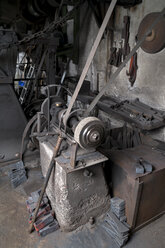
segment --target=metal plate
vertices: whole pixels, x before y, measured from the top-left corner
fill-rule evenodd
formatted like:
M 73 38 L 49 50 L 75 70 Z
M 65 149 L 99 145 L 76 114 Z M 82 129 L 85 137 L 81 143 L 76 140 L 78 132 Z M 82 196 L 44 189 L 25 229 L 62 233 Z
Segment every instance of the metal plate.
M 160 51 L 164 48 L 165 44 L 165 18 L 163 17 L 161 17 L 161 18 L 159 21 L 152 30 L 151 34 L 148 36 L 142 44 L 141 47 L 145 52 L 152 54 L 156 53 Z M 139 41 L 143 36 L 147 30 L 158 16 L 159 16 L 160 13 L 158 12 L 154 12 L 147 15 L 146 15 L 140 24 L 138 31 L 138 34 L 137 37 Z
M 82 155 L 78 155 L 76 159 L 77 162 L 83 160 L 83 163 L 84 161 L 86 165 L 84 166 L 85 165 L 76 166 L 75 168 L 71 167 L 70 163 L 70 159 L 68 159 L 62 156 L 58 156 L 60 157 L 56 158 L 56 162 L 62 167 L 66 170 L 67 173 L 78 170 L 83 169 L 84 169 L 90 166 L 99 164 L 108 160 L 108 158 L 104 155 L 97 151 L 96 151 Z
M 0 82 L 0 154 L 1 156 L 0 163 L 16 159 L 18 159 L 17 153 L 19 153 L 21 145 L 21 142 L 23 131 L 27 122 L 24 114 L 19 103 L 12 86 L 8 84 L 1 84 Z
M 17 52 L 17 48 L 13 46 L 12 48 L 8 49 L 1 49 L 0 52 L 0 84 L 3 83 L 13 83 L 13 78 L 15 74 L 16 66 Z M 10 30 L 0 29 L 0 45 L 3 44 L 13 43 L 17 41 L 16 33 Z

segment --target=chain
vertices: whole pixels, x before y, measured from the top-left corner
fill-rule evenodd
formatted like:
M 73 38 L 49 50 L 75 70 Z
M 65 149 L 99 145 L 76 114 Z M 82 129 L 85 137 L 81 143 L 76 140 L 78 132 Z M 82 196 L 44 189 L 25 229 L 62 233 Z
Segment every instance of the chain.
M 22 40 L 11 43 L 5 44 L 0 45 L 0 49 L 6 49 L 14 46 L 18 46 L 22 45 L 26 43 L 28 43 L 34 39 L 38 39 L 43 37 L 46 33 L 48 33 L 52 31 L 59 26 L 61 26 L 65 25 L 67 20 L 71 17 L 74 12 L 84 1 L 85 0 L 80 0 L 73 8 L 72 10 L 67 13 L 64 17 L 59 18 L 59 19 L 54 21 L 51 23 L 41 31 L 39 31 L 31 35 L 29 35 L 23 38 Z

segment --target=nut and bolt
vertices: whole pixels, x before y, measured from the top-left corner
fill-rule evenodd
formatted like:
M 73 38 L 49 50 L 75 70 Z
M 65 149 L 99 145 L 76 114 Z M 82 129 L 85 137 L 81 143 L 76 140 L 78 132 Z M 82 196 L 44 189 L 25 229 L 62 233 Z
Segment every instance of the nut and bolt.
M 83 173 L 84 176 L 87 177 L 92 177 L 93 175 L 93 173 L 86 169 L 85 169 Z
M 95 224 L 95 220 L 94 217 L 90 217 L 89 219 L 89 223 L 90 225 L 94 225 Z
M 5 155 L 4 154 L 0 154 L 0 158 L 1 160 L 5 158 Z

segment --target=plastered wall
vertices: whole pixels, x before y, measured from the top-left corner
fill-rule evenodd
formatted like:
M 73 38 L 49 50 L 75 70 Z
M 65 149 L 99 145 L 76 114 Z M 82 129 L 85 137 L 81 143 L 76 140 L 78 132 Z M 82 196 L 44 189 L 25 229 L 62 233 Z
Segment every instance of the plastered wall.
M 129 67 L 129 62 L 127 65 L 119 75 L 115 82 L 112 82 L 107 93 L 106 94 L 117 97 L 122 100 L 139 98 L 143 102 L 159 109 L 165 110 L 165 49 L 157 54 L 148 54 L 140 49 L 138 51 L 138 68 L 136 81 L 133 87 L 131 87 L 125 72 Z M 135 37 L 137 33 L 140 22 L 147 13 L 161 11 L 165 6 L 165 0 L 143 0 L 143 2 L 135 7 L 129 9 L 125 9 L 122 7 L 117 6 L 115 10 L 114 29 L 114 39 L 118 47 L 120 46 L 119 42 L 121 39 L 121 30 L 123 26 L 123 18 L 125 15 L 129 15 L 131 19 L 129 44 L 132 49 L 135 44 Z M 88 72 L 87 78 L 91 81 L 92 90 L 100 89 L 109 81 L 112 74 L 116 69 L 115 67 L 109 65 L 108 61 L 110 57 L 110 51 L 112 36 L 112 31 L 108 30 L 104 36 L 98 48 L 91 66 Z M 81 31 L 79 43 L 80 47 L 80 54 L 78 67 L 71 63 L 70 66 L 70 75 L 80 75 L 98 31 L 97 25 L 91 11 L 87 5 L 84 5 L 81 11 Z M 156 138 L 165 140 L 165 132 L 163 128 L 152 133 L 156 134 Z

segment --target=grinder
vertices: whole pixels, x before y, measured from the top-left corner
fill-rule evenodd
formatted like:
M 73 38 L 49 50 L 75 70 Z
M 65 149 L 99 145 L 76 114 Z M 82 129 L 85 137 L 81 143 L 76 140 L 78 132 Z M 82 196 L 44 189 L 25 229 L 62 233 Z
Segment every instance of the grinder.
M 95 117 L 86 117 L 82 118 L 80 114 L 82 112 L 81 110 L 77 111 L 73 111 L 71 115 L 69 117 L 66 123 L 64 125 L 63 119 L 64 113 L 65 115 L 66 107 L 65 102 L 59 97 L 55 97 L 51 99 L 50 115 L 52 116 L 50 123 L 53 125 L 59 126 L 59 123 L 63 123 L 63 129 L 66 130 L 66 133 L 70 134 L 74 140 L 75 141 L 77 142 L 80 147 L 84 149 L 97 148 L 103 142 L 105 135 L 105 130 L 103 122 L 99 119 Z M 43 107 L 45 115 L 46 116 L 48 115 L 47 110 L 47 106 L 45 103 L 45 107 Z
M 152 54 L 159 52 L 165 47 L 165 18 L 163 15 L 158 22 L 154 27 L 151 32 L 146 38 L 142 44 L 141 47 L 145 52 Z M 152 24 L 154 21 L 160 14 L 159 12 L 153 12 L 146 15 L 141 22 L 139 26 L 137 37 L 138 40 L 140 40 L 148 29 Z

